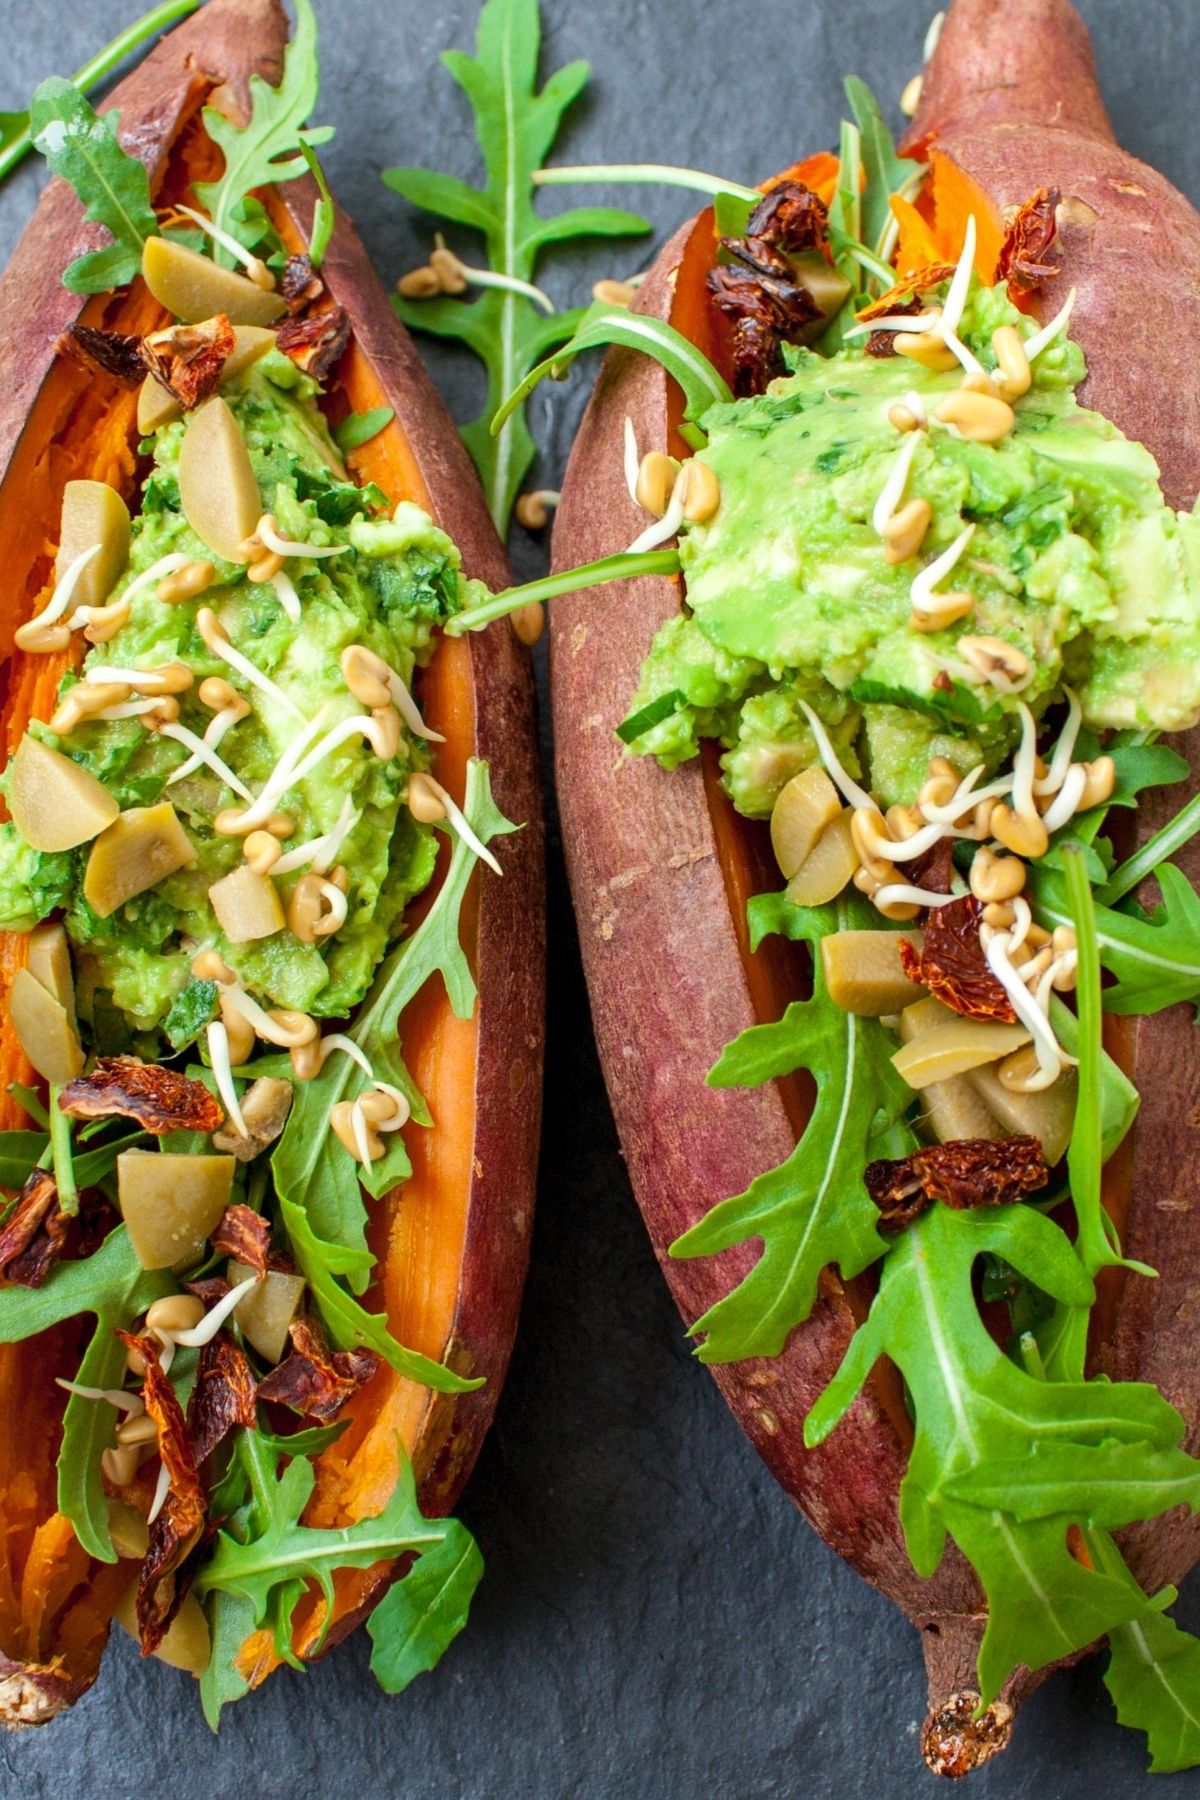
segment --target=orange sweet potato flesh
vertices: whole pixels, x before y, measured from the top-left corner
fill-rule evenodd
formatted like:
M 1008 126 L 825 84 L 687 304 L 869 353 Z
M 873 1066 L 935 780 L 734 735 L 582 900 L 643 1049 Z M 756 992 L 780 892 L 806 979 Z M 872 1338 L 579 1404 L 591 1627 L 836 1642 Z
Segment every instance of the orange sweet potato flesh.
M 711 757 L 667 774 L 646 758 L 616 756 L 612 740 L 657 627 L 679 608 L 679 582 L 651 577 L 557 601 L 551 615 L 552 690 L 564 835 L 598 1042 L 633 1185 L 666 1278 L 688 1323 L 730 1290 L 759 1251 L 753 1244 L 714 1258 L 670 1261 L 667 1246 L 713 1205 L 792 1152 L 805 1092 L 786 1084 L 746 1091 L 708 1089 L 704 1078 L 724 1044 L 754 1022 L 779 1016 L 798 979 L 786 950 L 769 943 L 750 957 L 740 917 L 745 895 L 774 883 L 761 829 L 737 818 L 719 790 Z M 1086 31 L 1066 0 L 954 0 L 909 138 L 932 167 L 917 213 L 900 219 L 912 264 L 958 254 L 968 213 L 978 218 L 980 275 L 992 279 L 1005 211 L 1043 186 L 1059 187 L 1062 273 L 1032 307 L 1047 318 L 1076 285 L 1075 331 L 1090 361 L 1083 397 L 1156 452 L 1171 501 L 1189 506 L 1200 485 L 1200 392 L 1187 375 L 1200 334 L 1200 217 L 1167 182 L 1116 148 L 1098 90 Z M 931 1581 L 916 1577 L 902 1543 L 895 1500 L 907 1453 L 908 1422 L 893 1383 L 878 1376 L 836 1433 L 814 1452 L 803 1449 L 802 1420 L 838 1365 L 868 1294 L 828 1277 L 816 1309 L 779 1356 L 713 1368 L 714 1379 L 761 1456 L 828 1543 L 908 1613 L 922 1635 L 933 1712 L 974 1681 L 983 1599 L 972 1572 L 952 1549 Z M 1129 1253 L 1159 1268 L 1160 1280 L 1109 1284 L 1098 1309 L 1093 1365 L 1115 1376 L 1156 1381 L 1200 1433 L 1200 1367 L 1193 1350 L 1200 1239 L 1190 1173 L 1200 1071 L 1189 1008 L 1176 1008 L 1154 1020 L 1118 1024 L 1111 1039 L 1143 1093 L 1137 1137 L 1108 1174 L 1108 1205 L 1122 1219 Z M 641 448 L 671 447 L 680 396 L 656 364 L 622 351 L 608 356 L 576 442 L 555 526 L 555 566 L 566 568 L 630 542 L 644 521 L 623 488 L 622 420 L 631 415 Z M 677 232 L 638 294 L 637 308 L 669 319 L 719 361 L 723 340 L 703 288 L 715 252 L 711 211 Z M 1126 1534 L 1125 1547 L 1148 1589 L 1179 1578 L 1200 1554 L 1196 1523 L 1172 1518 Z M 1137 829 L 1148 834 L 1180 804 L 1184 788 L 1141 806 Z M 1020 1670 L 1002 1698 L 1014 1708 L 1038 1679 Z M 1200 758 L 1200 732 L 1180 740 L 1194 768 Z M 1200 850 L 1180 859 L 1200 879 Z
M 544 961 L 540 800 L 529 662 L 506 625 L 466 640 L 442 642 L 422 683 L 424 713 L 445 735 L 436 770 L 451 791 L 461 793 L 469 756 L 487 758 L 499 806 L 527 828 L 499 845 L 505 878 L 471 885 L 462 928 L 481 997 L 473 1020 L 455 1019 L 440 983 L 428 985 L 401 1020 L 406 1057 L 439 1125 L 410 1135 L 413 1178 L 374 1208 L 370 1234 L 379 1269 L 366 1303 L 384 1310 L 399 1340 L 488 1382 L 469 1396 L 438 1396 L 383 1369 L 353 1401 L 351 1427 L 320 1462 L 308 1522 L 334 1525 L 379 1511 L 395 1482 L 397 1436 L 412 1456 L 426 1513 L 448 1511 L 472 1467 L 499 1395 L 512 1342 L 528 1251 L 539 1118 Z M 54 353 L 60 333 L 80 314 L 80 301 L 61 288 L 61 269 L 94 239 L 69 191 L 52 182 L 0 285 L 0 548 L 7 576 L 0 626 L 0 684 L 7 749 L 31 715 L 47 716 L 63 664 L 14 651 L 13 630 L 36 607 L 50 577 L 62 484 L 76 475 L 114 480 L 130 496 L 135 480 L 135 397 Z M 52 1378 L 74 1374 L 86 1335 L 72 1326 L 0 1351 L 0 1723 L 40 1723 L 71 1703 L 95 1678 L 113 1610 L 132 1570 L 89 1563 L 55 1508 L 55 1462 L 63 1397 Z M 335 415 L 388 405 L 396 419 L 349 458 L 357 477 L 426 507 L 459 544 L 467 571 L 501 587 L 508 580 L 505 562 L 463 446 L 374 274 L 352 223 L 340 212 L 322 273 L 332 297 L 349 311 L 355 334 L 329 399 Z M 111 98 L 122 114 L 122 136 L 148 160 L 156 201 L 166 203 L 220 164 L 198 117 L 204 103 L 242 114 L 251 71 L 276 81 L 288 25 L 279 0 L 214 0 L 166 39 Z M 115 329 L 146 330 L 164 321 L 138 282 L 126 297 L 89 300 L 84 317 Z M 339 1582 L 331 1642 L 348 1630 L 395 1571 L 384 1565 Z M 282 232 L 299 248 L 317 196 L 305 183 L 267 198 Z M 10 1033 L 0 1034 L 0 1124 L 21 1118 L 2 1088 L 29 1075 Z M 24 952 L 21 937 L 0 933 L 0 1006 Z M 253 1644 L 246 1653 L 257 1680 L 272 1666 Z M 298 1622 L 298 1647 L 312 1642 L 312 1611 Z

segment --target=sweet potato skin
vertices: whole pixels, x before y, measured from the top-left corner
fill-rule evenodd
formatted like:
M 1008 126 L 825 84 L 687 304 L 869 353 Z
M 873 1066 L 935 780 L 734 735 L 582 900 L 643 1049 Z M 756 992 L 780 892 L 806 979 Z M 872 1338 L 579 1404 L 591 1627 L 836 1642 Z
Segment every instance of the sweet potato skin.
M 756 1258 L 753 1246 L 684 1262 L 668 1257 L 669 1244 L 708 1210 L 792 1153 L 796 1130 L 781 1088 L 714 1089 L 704 1079 L 727 1042 L 758 1020 L 722 871 L 712 809 L 727 804 L 708 788 L 699 760 L 668 774 L 649 759 L 622 755 L 614 737 L 657 627 L 679 609 L 678 583 L 669 578 L 647 577 L 556 601 L 551 609 L 552 697 L 564 839 L 597 1040 L 632 1182 L 663 1271 L 682 1314 L 689 1324 L 730 1289 Z M 916 1576 L 904 1552 L 894 1500 L 907 1451 L 905 1424 L 870 1385 L 837 1433 L 813 1453 L 803 1450 L 803 1420 L 845 1353 L 856 1319 L 847 1299 L 831 1281 L 811 1318 L 779 1356 L 717 1366 L 711 1371 L 742 1427 L 781 1483 L 832 1546 L 924 1626 L 958 1671 L 957 1620 L 975 1614 L 982 1601 L 972 1573 L 953 1553 L 930 1583 Z M 644 522 L 625 489 L 621 452 L 623 420 L 632 417 L 642 450 L 670 441 L 668 380 L 651 360 L 618 351 L 609 356 L 575 442 L 556 519 L 553 562 L 564 569 L 632 540 Z M 694 233 L 711 232 L 710 213 L 676 234 L 639 290 L 636 310 L 667 317 L 677 276 Z
M 1116 146 L 1097 91 L 1085 29 L 1067 0 L 1019 0 L 1018 6 L 985 0 L 955 0 L 927 77 L 911 136 L 950 160 L 1001 210 L 1047 184 L 1061 189 L 1058 250 L 1063 270 L 1034 303 L 1043 318 L 1057 310 L 1071 285 L 1078 291 L 1072 327 L 1087 355 L 1088 374 L 1081 396 L 1155 453 L 1171 504 L 1189 509 L 1200 489 L 1200 390 L 1190 374 L 1200 336 L 1200 214 L 1163 177 Z M 1096 1365 L 1114 1378 L 1152 1380 L 1186 1417 L 1190 1450 L 1200 1448 L 1200 1367 L 1193 1348 L 1200 1291 L 1200 1226 L 1192 1175 L 1200 1104 L 1200 1066 L 1190 1008 L 1178 1006 L 1156 1017 L 1132 1021 L 1118 1034 L 1142 1101 L 1130 1158 L 1125 1250 L 1159 1271 L 1158 1280 L 1111 1280 L 1092 1348 Z M 1123 1538 L 1140 1579 L 1151 1589 L 1179 1580 L 1200 1556 L 1200 1524 L 1193 1515 L 1173 1515 L 1130 1531 Z M 1142 839 L 1158 829 L 1200 785 L 1200 728 L 1174 740 L 1195 773 L 1186 784 L 1149 793 L 1135 815 Z M 989 68 L 999 71 L 1012 110 L 997 110 L 993 92 L 975 86 Z M 1200 844 L 1194 839 L 1176 859 L 1194 884 L 1200 884 Z M 979 122 L 957 94 L 981 93 Z M 1076 73 L 1071 86 L 1060 78 L 1064 65 Z M 1153 885 L 1140 898 L 1153 903 Z
M 472 959 L 480 995 L 473 1075 L 474 1117 L 464 1243 L 445 1355 L 461 1371 L 487 1374 L 487 1385 L 468 1396 L 427 1395 L 413 1452 L 423 1508 L 431 1515 L 449 1511 L 468 1476 L 497 1403 L 515 1331 L 531 1227 L 540 1103 L 544 964 L 542 824 L 531 674 L 527 657 L 504 623 L 448 651 L 466 660 L 470 721 L 464 753 L 488 759 L 497 804 L 524 828 L 497 847 L 506 875 L 475 884 Z M 461 549 L 466 570 L 501 588 L 508 580 L 505 560 L 465 450 L 386 297 L 351 221 L 340 210 L 323 272 L 330 293 L 351 314 L 357 350 L 368 363 L 404 438 L 414 486 Z M 235 117 L 245 114 L 251 73 L 277 82 L 289 26 L 280 0 L 213 0 L 160 44 L 107 103 L 120 109 L 122 141 L 148 164 L 153 188 L 199 93 Z M 104 235 L 81 223 L 79 204 L 64 183 L 51 181 L 0 285 L 0 481 L 20 453 L 29 415 L 55 358 L 59 336 L 83 311 L 84 301 L 61 287 L 61 272 L 71 258 L 97 245 Z M 104 1633 L 97 1629 L 96 1656 L 37 1664 L 0 1657 L 0 1724 L 15 1728 L 44 1721 L 74 1702 L 95 1678 Z M 316 193 L 306 183 L 281 194 L 301 234 L 306 237 Z M 389 1573 L 375 1572 L 354 1611 L 339 1619 L 329 1639 L 341 1637 L 372 1604 Z M 18 1375 L 23 1346 L 0 1349 L 0 1387 Z
M 559 601 L 551 609 L 552 693 L 564 838 L 600 1053 L 635 1192 L 668 1283 L 688 1323 L 735 1284 L 757 1247 L 679 1264 L 666 1256 L 674 1237 L 793 1149 L 796 1128 L 781 1090 L 708 1090 L 703 1079 L 723 1045 L 759 1017 L 738 946 L 715 822 L 726 803 L 696 762 L 668 775 L 645 759 L 621 756 L 611 733 L 626 711 L 655 629 L 679 607 L 675 581 L 649 578 Z M 1187 506 L 1200 486 L 1200 394 L 1143 351 L 1160 339 L 1189 351 L 1200 325 L 1200 218 L 1169 183 L 1117 149 L 1098 89 L 1086 30 L 1066 0 L 955 0 L 930 69 L 909 141 L 958 162 L 997 215 L 1045 184 L 1063 190 L 1059 245 L 1064 272 L 1037 305 L 1045 318 L 1078 286 L 1075 329 L 1090 360 L 1085 399 L 1156 451 L 1169 499 Z M 820 1450 L 804 1452 L 801 1421 L 840 1361 L 859 1301 L 829 1280 L 822 1301 L 779 1358 L 714 1368 L 713 1375 L 751 1441 L 826 1541 L 907 1612 L 921 1631 L 934 1715 L 955 1691 L 974 1688 L 983 1601 L 970 1569 L 951 1551 L 930 1583 L 914 1575 L 900 1536 L 895 1497 L 907 1450 L 905 1422 L 882 1388 L 870 1389 Z M 1127 1248 L 1163 1271 L 1159 1282 L 1131 1280 L 1106 1303 L 1093 1363 L 1114 1376 L 1155 1380 L 1189 1419 L 1200 1421 L 1200 1375 L 1193 1352 L 1200 1232 L 1187 1191 L 1200 1079 L 1189 1009 L 1179 1008 L 1127 1030 L 1130 1063 L 1143 1095 L 1128 1197 Z M 612 552 L 645 522 L 628 498 L 621 473 L 621 422 L 632 417 L 642 450 L 670 444 L 672 384 L 649 360 L 611 352 L 579 432 L 557 515 L 553 556 L 558 569 Z M 711 213 L 683 228 L 662 253 L 635 304 L 663 318 L 711 255 Z M 1127 1535 L 1136 1570 L 1150 1588 L 1178 1578 L 1200 1553 L 1196 1523 L 1167 1519 Z M 1180 804 L 1178 787 L 1141 807 L 1137 827 L 1147 835 Z M 1002 1698 L 1013 1708 L 1040 1679 L 1020 1670 Z M 1196 845 L 1181 861 L 1194 881 L 1200 876 Z M 1200 731 L 1180 744 L 1195 768 Z

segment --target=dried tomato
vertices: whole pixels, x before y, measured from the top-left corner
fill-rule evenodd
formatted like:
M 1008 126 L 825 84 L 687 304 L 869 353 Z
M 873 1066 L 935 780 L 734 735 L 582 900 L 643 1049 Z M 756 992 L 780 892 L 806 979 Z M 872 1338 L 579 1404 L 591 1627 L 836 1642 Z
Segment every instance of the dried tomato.
M 1014 1203 L 1046 1185 L 1048 1172 L 1039 1140 L 1029 1135 L 998 1140 L 964 1139 L 923 1148 L 902 1159 L 882 1159 L 869 1164 L 864 1175 L 867 1192 L 881 1213 L 880 1228 L 891 1234 L 905 1227 L 937 1200 L 956 1210 Z
M 298 367 L 318 381 L 324 380 L 345 351 L 350 337 L 349 316 L 343 308 L 335 306 L 318 313 L 285 320 L 278 327 L 276 337 L 278 346 Z
M 56 1182 L 52 1173 L 37 1168 L 31 1172 L 11 1213 L 0 1229 L 0 1275 L 13 1284 L 36 1288 L 42 1285 L 52 1265 L 62 1253 L 69 1224 L 68 1217 L 59 1210 Z
M 158 1427 L 158 1451 L 170 1480 L 162 1507 L 149 1529 L 149 1548 L 140 1573 L 136 1609 L 142 1654 L 150 1654 L 161 1642 L 176 1615 L 191 1581 L 185 1566 L 205 1534 L 207 1505 L 186 1421 L 174 1389 L 160 1362 L 161 1342 L 149 1332 L 144 1337 L 118 1329 L 117 1337 L 141 1356 L 146 1367 L 142 1393 L 147 1412 Z
M 214 1251 L 230 1257 L 252 1269 L 261 1280 L 267 1273 L 270 1244 L 270 1227 L 266 1219 L 245 1205 L 235 1204 L 228 1207 L 210 1239 Z
M 206 1310 L 222 1299 L 229 1293 L 232 1284 L 223 1276 L 214 1275 L 189 1281 L 185 1283 L 188 1292 L 200 1299 Z
M 195 1385 L 188 1404 L 186 1421 L 195 1463 L 198 1469 L 235 1425 L 252 1428 L 256 1425 L 256 1383 L 245 1353 L 223 1334 L 219 1334 L 200 1350 Z
M 235 346 L 234 332 L 229 318 L 222 313 L 198 324 L 179 324 L 150 334 L 141 342 L 141 356 L 146 368 L 156 381 L 178 400 L 184 411 L 190 411 L 217 390 L 225 363 Z
M 352 1395 L 374 1375 L 382 1360 L 373 1352 L 366 1350 L 330 1352 L 321 1332 L 312 1321 L 301 1317 L 289 1327 L 293 1350 L 258 1386 L 260 1399 L 280 1402 L 298 1413 L 325 1423 L 335 1418 Z
M 742 396 L 762 391 L 771 379 L 783 372 L 781 343 L 796 339 L 822 314 L 806 287 L 797 280 L 791 257 L 824 245 L 827 235 L 827 214 L 821 199 L 800 184 L 786 181 L 773 189 L 755 206 L 744 237 L 722 239 L 721 248 L 731 260 L 710 271 L 707 284 L 715 305 L 733 320 L 734 389 Z
M 994 1019 L 1012 1024 L 1017 1017 L 1005 988 L 988 967 L 980 936 L 983 906 L 974 895 L 966 895 L 946 905 L 930 909 L 925 926 L 923 948 L 918 952 L 912 944 L 902 939 L 900 951 L 904 974 L 925 986 L 946 1005 L 964 1017 Z
M 1009 223 L 997 262 L 996 280 L 1006 279 L 1010 299 L 1017 301 L 1060 273 L 1058 265 L 1045 260 L 1057 237 L 1057 209 L 1062 196 L 1059 189 L 1040 188 L 1032 197 L 1021 205 Z
M 68 1083 L 60 1095 L 60 1110 L 71 1116 L 88 1119 L 122 1116 L 136 1119 L 148 1132 L 158 1137 L 179 1129 L 210 1133 L 223 1123 L 223 1110 L 204 1084 L 176 1071 L 126 1056 L 99 1059 L 93 1071 Z
M 922 309 L 921 295 L 951 278 L 956 271 L 953 263 L 938 263 L 924 266 L 907 274 L 883 294 L 871 302 L 856 315 L 858 322 L 867 322 L 875 318 L 884 316 L 905 315 Z
M 286 304 L 289 314 L 295 314 L 318 299 L 325 291 L 324 284 L 307 253 L 288 256 L 283 269 L 279 287 L 280 294 Z
M 141 353 L 141 340 L 135 335 L 116 333 L 77 323 L 69 328 L 60 341 L 59 350 L 73 357 L 89 369 L 109 375 L 128 386 L 140 385 L 145 375 L 145 367 Z

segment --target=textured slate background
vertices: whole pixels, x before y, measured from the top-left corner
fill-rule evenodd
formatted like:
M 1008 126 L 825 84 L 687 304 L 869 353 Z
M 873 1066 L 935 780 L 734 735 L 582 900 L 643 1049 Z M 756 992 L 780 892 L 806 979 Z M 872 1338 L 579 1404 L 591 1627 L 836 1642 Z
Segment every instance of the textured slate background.
M 489 1563 L 469 1630 L 435 1671 L 397 1701 L 377 1694 L 361 1638 L 303 1677 L 284 1671 L 238 1709 L 214 1741 L 184 1681 L 118 1642 L 98 1686 L 51 1731 L 0 1741 L 0 1793 L 34 1796 L 305 1796 L 419 1797 L 602 1796 L 604 1800 L 933 1795 L 915 1743 L 925 1698 L 916 1640 L 906 1622 L 827 1551 L 770 1481 L 688 1353 L 631 1200 L 597 1068 L 561 864 L 552 860 L 550 1006 L 542 1192 L 524 1320 L 499 1418 L 462 1506 Z M 649 159 L 705 166 L 748 182 L 836 138 L 842 74 L 857 70 L 890 103 L 917 64 L 928 8 L 895 0 L 626 0 L 547 0 L 543 71 L 583 56 L 596 74 L 558 149 L 558 161 Z M 318 0 L 324 71 L 321 117 L 339 128 L 324 161 L 387 280 L 425 256 L 429 227 L 379 185 L 381 167 L 418 162 L 474 179 L 478 164 L 464 104 L 436 59 L 443 46 L 472 44 L 476 0 Z M 1084 0 L 1120 139 L 1200 199 L 1195 0 Z M 1010 1752 L 974 1780 L 977 1800 L 1165 1792 L 1145 1776 L 1141 1740 L 1116 1728 L 1095 1664 L 1058 1677 L 1030 1703 Z M 21 106 L 41 75 L 69 72 L 131 17 L 134 0 L 91 0 L 74 8 L 36 0 L 0 0 L 0 107 Z M 567 388 L 540 389 L 532 419 L 549 485 L 559 477 L 586 387 L 582 371 Z M 566 305 L 602 273 L 633 271 L 639 250 L 549 263 L 545 284 Z M 0 194 L 0 250 L 6 256 L 31 209 L 42 172 L 29 165 Z M 437 355 L 434 369 L 460 417 L 479 402 L 466 360 Z M 647 211 L 662 234 L 685 213 L 686 195 L 648 190 L 614 197 Z M 523 573 L 539 569 L 545 549 L 520 532 L 513 556 Z M 1166 1793 L 1200 1796 L 1200 1773 L 1176 1778 Z M 1182 1614 L 1200 1626 L 1196 1587 Z

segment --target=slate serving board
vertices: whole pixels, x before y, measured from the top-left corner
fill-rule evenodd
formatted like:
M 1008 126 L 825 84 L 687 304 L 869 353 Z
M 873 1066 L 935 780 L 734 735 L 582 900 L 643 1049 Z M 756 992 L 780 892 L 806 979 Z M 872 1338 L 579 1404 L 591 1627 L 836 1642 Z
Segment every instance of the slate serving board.
M 768 1478 L 687 1350 L 628 1189 L 594 1055 L 568 897 L 552 835 L 550 1006 L 542 1187 L 526 1307 L 507 1392 L 463 1507 L 489 1565 L 469 1628 L 434 1673 L 394 1701 L 375 1690 L 361 1636 L 305 1676 L 285 1670 L 231 1713 L 215 1741 L 185 1683 L 119 1640 L 97 1687 L 51 1730 L 0 1740 L 0 1795 L 196 1800 L 233 1796 L 436 1800 L 660 1800 L 934 1796 L 915 1741 L 925 1693 L 912 1629 L 823 1546 Z M 842 75 L 859 72 L 890 106 L 917 65 L 929 8 L 895 0 L 545 0 L 544 72 L 584 56 L 595 75 L 558 148 L 557 161 L 648 159 L 711 168 L 747 183 L 836 138 Z M 476 0 L 316 0 L 322 43 L 322 119 L 338 126 L 324 163 L 387 280 L 425 258 L 431 226 L 380 186 L 380 168 L 408 162 L 478 176 L 466 107 L 437 60 L 443 47 L 473 43 Z M 1105 92 L 1121 141 L 1200 199 L 1195 0 L 1080 0 L 1097 44 Z M 1139 1738 L 1117 1728 L 1095 1662 L 1058 1677 L 1029 1704 L 1009 1753 L 972 1779 L 971 1800 L 1080 1800 L 1093 1794 L 1200 1796 L 1200 1773 L 1151 1782 Z M 0 0 L 0 107 L 20 106 L 43 74 L 68 73 L 131 18 L 134 0 Z M 569 385 L 540 388 L 530 411 L 546 485 L 556 485 L 592 371 L 578 370 Z M 600 274 L 633 272 L 642 252 L 620 246 L 548 262 L 545 283 L 561 304 L 574 303 Z M 0 191 L 0 256 L 6 256 L 29 215 L 43 171 L 31 162 Z M 437 378 L 460 417 L 480 404 L 473 366 L 425 340 Z M 688 209 L 684 194 L 650 189 L 603 196 L 645 210 L 662 236 Z M 518 530 L 512 554 L 522 575 L 544 567 L 545 546 Z M 1180 1616 L 1200 1626 L 1200 1588 L 1194 1583 Z M 548 211 L 580 197 L 549 196 Z

